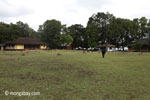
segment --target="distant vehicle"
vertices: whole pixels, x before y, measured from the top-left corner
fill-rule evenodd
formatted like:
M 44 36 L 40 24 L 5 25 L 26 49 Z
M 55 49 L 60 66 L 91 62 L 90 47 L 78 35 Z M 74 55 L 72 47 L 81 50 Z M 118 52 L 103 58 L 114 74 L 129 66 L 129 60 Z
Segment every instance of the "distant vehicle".
M 76 47 L 75 50 L 83 50 L 83 48 L 81 47 Z
M 123 51 L 123 48 L 121 47 L 117 48 L 116 47 L 116 51 Z M 124 51 L 128 51 L 128 47 L 124 47 Z
M 86 49 L 89 51 L 93 50 L 92 49 L 91 47 Z
M 100 49 L 98 47 L 92 48 L 90 48 L 92 47 L 88 48 L 76 47 L 75 50 L 81 50 L 94 51 L 98 51 Z
M 100 48 L 96 47 L 92 50 L 95 51 L 99 51 L 99 49 Z
M 96 47 L 94 48 L 90 48 L 92 47 L 86 49 L 89 51 L 98 51 L 100 49 Z

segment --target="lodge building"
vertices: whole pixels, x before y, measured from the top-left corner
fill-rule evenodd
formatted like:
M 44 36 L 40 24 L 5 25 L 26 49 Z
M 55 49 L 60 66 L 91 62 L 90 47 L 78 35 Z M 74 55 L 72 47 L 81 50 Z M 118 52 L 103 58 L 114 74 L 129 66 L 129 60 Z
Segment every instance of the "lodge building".
M 18 38 L 18 39 L 11 41 L 6 42 L 4 48 L 6 50 L 30 50 L 41 49 L 39 50 L 47 49 L 46 43 L 45 43 L 33 38 Z

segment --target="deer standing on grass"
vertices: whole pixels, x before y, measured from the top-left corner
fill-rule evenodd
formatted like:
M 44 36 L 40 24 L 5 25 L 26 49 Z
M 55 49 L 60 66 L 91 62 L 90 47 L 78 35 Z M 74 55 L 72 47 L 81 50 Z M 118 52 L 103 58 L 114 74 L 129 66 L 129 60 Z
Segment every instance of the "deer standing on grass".
M 57 53 L 57 56 L 61 56 L 63 54 Z
M 83 51 L 83 54 L 86 54 L 86 51 Z

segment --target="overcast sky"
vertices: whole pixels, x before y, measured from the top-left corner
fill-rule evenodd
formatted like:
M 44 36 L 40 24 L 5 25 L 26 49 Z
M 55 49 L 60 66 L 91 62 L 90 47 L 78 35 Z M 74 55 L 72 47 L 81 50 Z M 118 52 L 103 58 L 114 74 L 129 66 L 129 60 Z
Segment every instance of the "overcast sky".
M 130 19 L 137 18 L 144 16 L 149 19 L 150 17 L 150 0 L 0 0 L 0 21 L 2 21 L 6 23 L 21 21 L 25 23 L 28 23 L 33 29 L 37 30 L 39 25 L 43 24 L 47 19 L 54 19 L 58 20 L 62 22 L 62 24 L 67 24 L 67 26 L 69 26 L 73 24 L 81 24 L 85 26 L 86 26 L 89 17 L 98 12 L 108 12 L 112 14 L 117 17 L 126 18 Z

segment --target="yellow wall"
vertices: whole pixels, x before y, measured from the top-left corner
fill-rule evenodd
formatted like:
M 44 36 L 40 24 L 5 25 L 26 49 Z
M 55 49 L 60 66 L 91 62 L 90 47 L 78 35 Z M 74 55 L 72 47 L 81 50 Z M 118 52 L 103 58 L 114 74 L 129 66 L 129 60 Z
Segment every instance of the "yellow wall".
M 46 45 L 42 45 L 41 44 L 40 49 L 46 49 L 48 47 Z
M 15 49 L 24 49 L 24 45 L 15 45 Z

